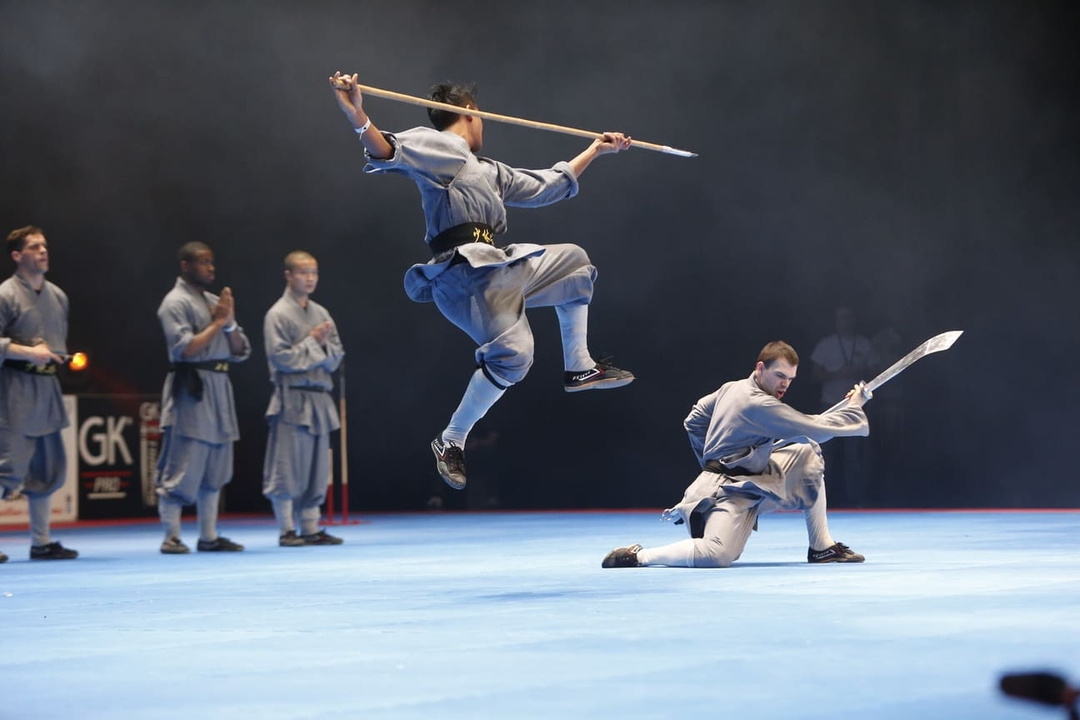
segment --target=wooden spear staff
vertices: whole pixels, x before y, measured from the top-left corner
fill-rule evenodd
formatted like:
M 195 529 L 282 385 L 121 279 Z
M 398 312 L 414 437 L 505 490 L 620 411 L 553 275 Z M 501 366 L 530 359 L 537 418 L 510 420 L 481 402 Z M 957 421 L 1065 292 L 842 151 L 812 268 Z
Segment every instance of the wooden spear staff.
M 355 85 L 363 94 L 392 100 L 408 104 L 448 111 L 457 114 L 474 116 L 493 121 L 592 139 L 602 136 L 602 133 L 504 115 L 457 106 L 364 85 Z M 631 140 L 631 146 L 660 152 L 681 157 L 697 157 L 696 153 L 667 146 L 638 140 Z M 352 76 L 331 77 L 331 84 L 335 89 L 346 90 L 351 87 Z

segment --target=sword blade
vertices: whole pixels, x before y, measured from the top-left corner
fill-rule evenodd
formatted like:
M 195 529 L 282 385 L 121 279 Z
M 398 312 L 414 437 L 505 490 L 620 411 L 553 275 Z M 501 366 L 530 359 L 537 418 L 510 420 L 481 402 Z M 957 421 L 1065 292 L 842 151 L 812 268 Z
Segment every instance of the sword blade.
M 867 389 L 872 392 L 892 379 L 914 363 L 927 355 L 949 349 L 964 331 L 947 331 L 929 339 L 917 347 L 866 384 Z M 847 404 L 848 400 L 844 399 L 828 409 L 825 413 L 835 411 Z

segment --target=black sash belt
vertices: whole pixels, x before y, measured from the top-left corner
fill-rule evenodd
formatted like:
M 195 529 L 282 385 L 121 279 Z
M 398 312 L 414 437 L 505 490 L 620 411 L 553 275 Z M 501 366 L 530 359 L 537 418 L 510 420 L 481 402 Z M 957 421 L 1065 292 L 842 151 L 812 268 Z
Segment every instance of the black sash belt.
M 724 466 L 718 460 L 710 460 L 705 463 L 704 469 L 707 471 L 732 476 L 746 476 L 758 474 L 741 467 L 728 468 Z
M 178 398 L 181 391 L 185 392 L 197 401 L 202 401 L 203 383 L 197 371 L 201 369 L 214 372 L 225 373 L 229 372 L 229 363 L 225 360 L 211 360 L 196 362 L 178 362 L 170 365 L 169 370 L 174 373 L 172 392 L 174 398 Z
M 10 369 L 30 374 L 43 375 L 57 375 L 58 364 L 52 363 L 42 366 L 38 366 L 31 362 L 22 360 L 3 360 L 3 366 Z
M 330 389 L 322 387 L 316 386 L 283 386 L 289 390 L 296 390 L 309 392 L 330 393 Z
M 214 372 L 225 373 L 229 372 L 229 362 L 225 360 L 208 360 L 210 361 L 188 362 L 179 362 L 171 364 L 169 369 L 172 371 L 181 371 L 185 368 L 209 370 Z
M 461 245 L 479 242 L 494 246 L 495 232 L 491 227 L 482 223 L 465 223 L 449 228 L 430 240 L 429 247 L 433 256 L 437 256 Z

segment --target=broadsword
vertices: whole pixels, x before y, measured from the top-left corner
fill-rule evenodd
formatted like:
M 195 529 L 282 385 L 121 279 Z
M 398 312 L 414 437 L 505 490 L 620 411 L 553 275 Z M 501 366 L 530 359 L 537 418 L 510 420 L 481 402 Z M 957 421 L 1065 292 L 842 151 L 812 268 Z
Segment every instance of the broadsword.
M 924 342 L 885 370 L 865 385 L 865 389 L 871 393 L 892 379 L 914 363 L 927 355 L 949 349 L 964 331 L 947 331 L 931 338 Z M 824 412 L 832 412 L 846 405 L 848 400 L 845 398 Z

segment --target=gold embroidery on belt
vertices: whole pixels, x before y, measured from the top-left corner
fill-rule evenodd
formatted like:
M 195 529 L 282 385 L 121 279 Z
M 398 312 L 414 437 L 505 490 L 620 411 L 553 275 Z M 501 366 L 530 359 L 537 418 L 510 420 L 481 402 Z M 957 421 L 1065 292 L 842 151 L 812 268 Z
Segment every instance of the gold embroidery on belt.
M 474 242 L 482 242 L 490 245 L 494 245 L 494 234 L 490 229 L 477 227 L 473 229 Z

